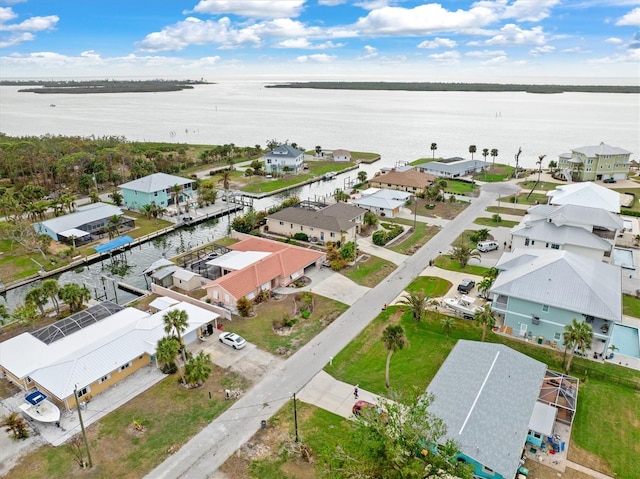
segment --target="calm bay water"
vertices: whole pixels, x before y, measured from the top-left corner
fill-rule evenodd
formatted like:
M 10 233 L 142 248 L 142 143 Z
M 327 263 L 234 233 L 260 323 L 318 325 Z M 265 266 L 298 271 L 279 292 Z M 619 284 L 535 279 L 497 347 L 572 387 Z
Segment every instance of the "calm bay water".
M 382 160 L 374 164 L 360 166 L 371 176 L 383 166 L 392 166 L 397 162 L 431 157 L 430 143 L 437 143 L 436 157 L 469 156 L 468 147 L 474 143 L 477 147 L 475 158 L 481 159 L 482 148 L 499 149 L 498 162 L 514 164 L 514 157 L 521 146 L 520 165 L 534 167 L 539 155 L 546 154 L 545 164 L 572 148 L 604 142 L 631 151 L 636 160 L 640 151 L 640 97 L 636 95 L 570 93 L 546 95 L 515 93 L 352 91 L 297 89 L 270 89 L 257 82 L 226 82 L 178 92 L 147 94 L 41 95 L 19 92 L 17 87 L 0 87 L 0 132 L 13 136 L 33 135 L 124 136 L 129 140 L 174 142 L 212 145 L 230 143 L 243 146 L 264 145 L 271 139 L 295 142 L 309 150 L 317 146 L 381 153 Z M 129 268 L 117 275 L 107 265 L 98 263 L 82 270 L 62 274 L 58 281 L 85 283 L 94 291 L 114 299 L 115 294 L 109 279 L 102 284 L 102 275 L 144 287 L 143 269 L 164 254 L 170 258 L 186 247 L 193 247 L 225 235 L 228 219 L 209 223 L 171 234 L 164 242 L 146 244 L 127 253 Z M 330 194 L 349 176 L 355 177 L 357 171 L 340 175 L 335 181 L 315 183 L 292 192 L 303 199 Z M 11 307 L 20 302 L 29 286 L 8 292 L 1 300 Z M 273 196 L 259 201 L 254 205 L 261 210 L 281 199 Z M 117 290 L 119 303 L 133 297 Z

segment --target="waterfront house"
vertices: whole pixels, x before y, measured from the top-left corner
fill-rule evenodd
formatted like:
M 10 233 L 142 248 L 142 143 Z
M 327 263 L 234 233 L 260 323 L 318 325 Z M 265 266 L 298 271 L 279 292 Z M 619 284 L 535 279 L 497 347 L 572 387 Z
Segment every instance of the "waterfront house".
M 624 223 L 621 217 L 604 209 L 567 204 L 559 206 L 549 205 L 538 205 L 530 208 L 520 224 L 512 228 L 512 248 L 527 248 L 568 250 L 598 260 L 610 257 L 614 246 L 616 237 L 624 229 Z
M 514 479 L 521 465 L 520 460 L 527 441 L 540 444 L 543 437 L 552 436 L 557 413 L 555 406 L 539 399 L 545 383 L 546 365 L 504 345 L 464 340 L 459 340 L 428 386 L 427 393 L 433 394 L 433 401 L 429 407 L 430 412 L 444 421 L 447 427 L 446 435 L 441 440 L 454 440 L 460 449 L 456 460 L 472 465 L 474 477 L 486 479 Z
M 618 180 L 627 179 L 631 165 L 630 158 L 631 152 L 618 147 L 611 146 L 602 142 L 598 145 L 592 146 L 586 146 L 572 149 L 570 153 L 564 153 L 559 156 L 558 167 L 562 170 L 566 169 L 569 170 L 574 181 L 586 181 L 612 179 Z
M 570 205 L 583 206 L 595 208 L 600 208 L 613 213 L 620 213 L 620 207 L 621 199 L 619 193 L 592 182 L 585 182 L 558 186 L 555 190 L 547 192 L 549 199 L 549 204 L 554 205 Z
M 389 189 L 404 191 L 415 195 L 419 195 L 423 194 L 425 190 L 434 180 L 434 176 L 423 173 L 411 167 L 405 167 L 403 168 L 397 168 L 387 172 L 375 176 L 369 180 L 369 186 L 374 188 Z
M 261 160 L 264 164 L 264 171 L 267 173 L 280 173 L 287 172 L 298 173 L 302 167 L 304 159 L 304 152 L 293 147 L 287 144 L 283 144 L 276 147 L 261 158 Z
M 380 216 L 395 217 L 411 198 L 412 194 L 407 192 L 394 190 L 375 188 L 369 188 L 360 192 L 360 197 L 352 200 L 351 203 L 359 207 L 374 213 Z
M 351 160 L 351 154 L 348 150 L 342 149 L 337 149 L 332 151 L 334 161 L 339 162 L 350 162 Z
M 587 323 L 593 328 L 593 343 L 590 348 L 597 354 L 606 352 L 614 324 L 622 321 L 622 280 L 620 267 L 612 265 L 565 250 L 545 250 L 523 248 L 503 254 L 495 266 L 500 272 L 490 290 L 492 310 L 503 318 L 503 325 L 516 336 L 554 346 L 563 345 L 563 334 L 565 326 L 571 323 L 573 319 Z
M 154 204 L 161 208 L 166 208 L 173 212 L 177 212 L 177 205 L 179 205 L 181 210 L 188 206 L 193 208 L 197 204 L 194 187 L 195 185 L 195 180 L 167 174 L 163 173 L 156 173 L 119 185 L 124 203 L 128 209 L 139 210 L 144 206 Z
M 492 165 L 488 162 L 477 160 L 469 160 L 458 157 L 454 157 L 435 161 L 431 161 L 422 163 L 415 165 L 416 170 L 440 178 L 456 178 L 482 172 Z
M 35 388 L 43 392 L 58 405 L 67 409 L 75 408 L 74 389 L 76 385 L 79 401 L 87 401 L 143 367 L 155 364 L 155 353 L 158 340 L 165 336 L 163 317 L 166 312 L 175 309 L 185 311 L 189 317 L 187 327 L 181 336 L 186 344 L 192 343 L 215 323 L 219 315 L 207 309 L 212 306 L 205 304 L 201 307 L 184 302 L 174 304 L 159 312 L 152 314 L 130 307 L 124 307 L 111 302 L 103 302 L 33 332 L 26 332 L 1 343 L 0 368 L 7 378 L 26 391 Z
M 366 210 L 346 203 L 337 203 L 318 209 L 309 209 L 296 206 L 286 208 L 266 217 L 266 224 L 265 228 L 269 233 L 292 237 L 297 233 L 303 233 L 316 242 L 340 241 L 343 236 L 348 241 L 352 241 L 361 227 Z
M 32 224 L 36 232 L 50 236 L 53 240 L 77 245 L 84 244 L 93 240 L 95 236 L 99 236 L 105 234 L 111 223 L 113 217 L 119 217 L 119 225 L 124 224 L 129 227 L 134 227 L 134 220 L 124 216 L 121 208 L 113 205 L 97 202 L 78 207 L 75 212 Z
M 282 286 L 287 286 L 303 276 L 306 270 L 319 265 L 325 258 L 325 253 L 274 241 L 234 232 L 234 237 L 241 238 L 239 242 L 229 246 L 230 252 L 217 257 L 207 262 L 208 267 L 217 269 L 218 278 L 204 285 L 208 300 L 212 303 L 226 308 L 235 311 L 238 299 L 245 297 L 249 300 L 253 300 L 262 292 L 269 292 L 275 288 Z

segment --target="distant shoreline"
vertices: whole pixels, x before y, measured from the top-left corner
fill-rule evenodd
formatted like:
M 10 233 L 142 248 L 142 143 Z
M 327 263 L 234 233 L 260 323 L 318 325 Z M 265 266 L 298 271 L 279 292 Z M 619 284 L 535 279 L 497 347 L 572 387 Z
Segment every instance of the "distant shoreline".
M 416 91 L 439 91 L 474 92 L 521 92 L 543 94 L 552 94 L 570 92 L 593 93 L 640 93 L 640 86 L 590 85 L 544 85 L 520 84 L 472 83 L 390 82 L 295 82 L 269 85 L 265 88 L 298 88 L 321 89 L 354 90 Z
M 85 94 L 126 93 L 166 92 L 193 89 L 195 85 L 209 84 L 207 82 L 194 80 L 175 81 L 165 80 L 147 80 L 137 81 L 125 80 L 121 81 L 105 80 L 76 81 L 72 80 L 66 81 L 38 81 L 34 80 L 22 81 L 10 81 L 4 80 L 0 82 L 0 86 L 27 86 L 31 88 L 20 89 L 19 92 L 27 92 L 41 94 Z

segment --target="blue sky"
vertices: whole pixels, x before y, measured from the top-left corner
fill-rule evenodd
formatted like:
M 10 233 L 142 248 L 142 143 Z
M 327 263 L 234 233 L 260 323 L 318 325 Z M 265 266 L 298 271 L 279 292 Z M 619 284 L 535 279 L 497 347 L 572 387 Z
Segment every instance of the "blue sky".
M 15 0 L 0 0 L 0 77 L 135 77 L 140 76 L 219 79 L 236 78 L 279 80 L 317 78 L 439 81 L 496 81 L 569 78 L 626 78 L 626 83 L 640 82 L 640 0 L 444 0 L 436 3 L 423 0 Z

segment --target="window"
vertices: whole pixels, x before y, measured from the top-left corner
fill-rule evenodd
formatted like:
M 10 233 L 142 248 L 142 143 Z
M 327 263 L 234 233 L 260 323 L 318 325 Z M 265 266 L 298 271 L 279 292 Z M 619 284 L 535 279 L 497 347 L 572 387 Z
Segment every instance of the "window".
M 154 196 L 158 197 L 156 196 L 158 196 L 158 192 L 156 192 L 158 191 L 154 192 Z
M 267 159 L 267 164 L 271 164 L 271 159 Z
M 548 312 L 549 310 L 549 305 L 546 305 L 546 304 L 542 306 L 542 312 Z
M 526 238 L 524 244 L 525 246 L 529 246 L 530 242 L 529 238 Z
M 280 226 L 281 225 L 284 225 L 284 222 L 283 221 L 279 221 Z
M 483 471 L 484 472 L 488 472 L 486 473 L 493 474 L 494 472 L 494 470 L 488 467 L 483 465 L 482 469 Z
M 290 224 L 290 229 L 293 229 L 293 224 Z
M 86 395 L 90 392 L 90 390 L 89 386 L 88 386 L 78 390 L 77 391 L 76 393 L 78 398 L 82 397 Z
M 98 380 L 98 383 L 101 384 L 109 379 L 110 379 L 110 374 L 106 374 L 108 375 L 104 376 Z
M 304 228 L 301 224 L 300 229 L 300 231 L 303 231 Z
M 132 363 L 130 362 L 129 362 L 125 364 L 120 367 L 120 371 L 123 371 L 128 368 L 131 367 Z
M 531 245 L 533 246 L 535 244 L 535 240 L 531 240 Z
M 560 249 L 560 245 L 558 244 L 552 244 L 551 247 L 552 249 L 556 249 L 558 250 Z
M 333 232 L 331 232 L 330 235 L 331 238 L 334 238 L 335 237 L 335 233 Z
M 561 333 L 559 332 L 555 332 L 553 337 L 554 339 L 554 341 L 559 341 L 561 338 Z

